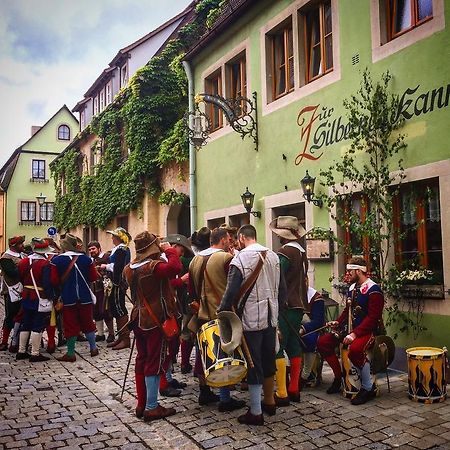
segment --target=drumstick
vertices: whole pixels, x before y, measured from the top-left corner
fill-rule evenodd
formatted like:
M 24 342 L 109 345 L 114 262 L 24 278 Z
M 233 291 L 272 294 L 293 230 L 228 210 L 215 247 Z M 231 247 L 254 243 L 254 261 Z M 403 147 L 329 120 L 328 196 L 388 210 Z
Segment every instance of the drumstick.
M 304 334 L 300 335 L 302 338 L 309 335 L 322 330 L 328 327 L 328 325 L 327 325 L 320 327 L 309 332 Z

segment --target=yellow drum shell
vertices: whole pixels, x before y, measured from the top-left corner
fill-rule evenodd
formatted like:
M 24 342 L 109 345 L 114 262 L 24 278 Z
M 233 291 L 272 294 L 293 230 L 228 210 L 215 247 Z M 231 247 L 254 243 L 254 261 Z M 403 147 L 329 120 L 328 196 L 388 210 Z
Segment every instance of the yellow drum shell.
M 198 343 L 206 382 L 209 386 L 216 387 L 222 387 L 238 383 L 247 375 L 247 364 L 240 346 L 230 356 L 221 349 L 218 321 L 217 319 L 204 324 L 198 332 Z
M 445 353 L 443 349 L 432 347 L 414 347 L 406 350 L 408 361 L 408 394 L 409 398 L 415 401 L 428 404 L 443 402 L 446 398 L 445 361 Z
M 353 366 L 348 356 L 349 351 L 348 348 L 341 347 L 341 362 L 343 377 L 343 382 L 344 386 L 343 391 L 343 396 L 346 398 L 352 398 L 357 394 L 361 387 L 361 382 L 359 374 Z M 376 376 L 371 373 L 372 381 L 377 387 L 377 395 L 379 395 L 379 391 L 376 380 Z

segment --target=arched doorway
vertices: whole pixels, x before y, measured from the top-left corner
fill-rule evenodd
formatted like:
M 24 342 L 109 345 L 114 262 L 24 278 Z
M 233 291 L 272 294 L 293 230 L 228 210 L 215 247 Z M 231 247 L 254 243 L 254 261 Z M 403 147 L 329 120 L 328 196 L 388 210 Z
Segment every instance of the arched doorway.
M 187 199 L 181 204 L 175 204 L 171 205 L 167 216 L 166 231 L 167 234 L 181 234 L 190 237 L 190 203 L 189 198 L 185 198 Z

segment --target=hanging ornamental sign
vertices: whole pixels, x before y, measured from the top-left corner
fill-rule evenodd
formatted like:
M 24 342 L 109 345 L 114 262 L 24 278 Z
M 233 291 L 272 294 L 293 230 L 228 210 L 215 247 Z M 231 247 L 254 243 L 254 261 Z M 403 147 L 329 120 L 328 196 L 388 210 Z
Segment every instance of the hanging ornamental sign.
M 295 165 L 298 165 L 305 159 L 314 161 L 320 159 L 324 153 L 325 149 L 329 146 L 348 139 L 351 128 L 350 123 L 346 123 L 342 115 L 337 117 L 334 114 L 334 108 L 329 108 L 318 104 L 307 106 L 301 109 L 297 117 L 297 123 L 300 128 L 300 142 L 302 146 L 300 153 L 298 153 L 295 159 Z M 419 94 L 420 84 L 413 88 L 407 88 L 400 98 L 398 109 L 397 118 L 402 117 L 406 120 L 425 114 L 427 114 L 437 109 L 448 107 L 450 98 L 450 84 Z

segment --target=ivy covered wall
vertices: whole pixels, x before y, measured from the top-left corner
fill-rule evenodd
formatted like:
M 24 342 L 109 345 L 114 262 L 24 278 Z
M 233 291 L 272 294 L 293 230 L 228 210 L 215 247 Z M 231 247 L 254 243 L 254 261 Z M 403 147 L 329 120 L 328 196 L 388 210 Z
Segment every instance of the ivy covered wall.
M 52 164 L 51 168 L 56 187 L 56 194 L 54 224 L 61 229 L 70 229 L 82 224 L 104 228 L 116 216 L 138 208 L 146 191 L 153 197 L 158 197 L 161 203 L 180 202 L 183 195 L 171 190 L 162 193 L 159 183 L 159 171 L 165 165 L 174 163 L 181 164 L 188 159 L 188 143 L 182 118 L 187 110 L 187 81 L 181 62 L 184 53 L 205 32 L 207 25 L 211 26 L 225 0 L 200 0 L 196 6 L 192 20 L 179 31 L 177 38 L 169 41 L 161 53 L 153 58 L 147 65 L 138 70 L 129 83 L 103 112 L 93 118 L 92 123 L 77 136 L 78 143 L 92 135 L 98 136 L 96 152 L 101 155 L 93 173 L 83 172 L 83 157 L 76 145 L 66 151 Z

